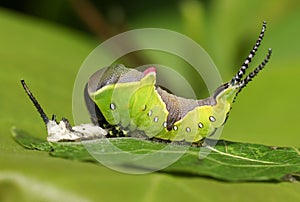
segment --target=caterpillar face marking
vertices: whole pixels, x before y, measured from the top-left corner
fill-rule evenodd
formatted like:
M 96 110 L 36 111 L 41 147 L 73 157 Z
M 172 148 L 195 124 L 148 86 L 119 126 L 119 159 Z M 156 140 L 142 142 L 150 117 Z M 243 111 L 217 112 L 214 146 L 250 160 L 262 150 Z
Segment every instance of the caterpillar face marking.
M 143 72 L 127 68 L 122 65 L 115 65 L 98 71 L 92 75 L 85 89 L 85 97 L 88 109 L 91 113 L 91 119 L 95 124 L 99 124 L 104 118 L 107 123 L 106 128 L 110 129 L 119 126 L 121 130 L 132 131 L 136 130 L 144 132 L 147 137 L 171 141 L 179 141 L 196 142 L 201 141 L 204 137 L 212 135 L 217 129 L 224 124 L 228 117 L 232 105 L 237 95 L 264 67 L 269 60 L 271 55 L 271 48 L 261 64 L 243 79 L 244 75 L 262 40 L 266 29 L 266 22 L 264 22 L 259 36 L 253 48 L 236 74 L 230 81 L 217 88 L 213 95 L 205 99 L 197 100 L 188 99 L 179 97 L 168 92 L 156 85 L 156 70 L 152 66 Z M 114 99 L 114 105 L 110 104 L 109 106 L 111 110 L 107 110 L 107 103 Z M 96 111 L 100 112 L 97 116 Z

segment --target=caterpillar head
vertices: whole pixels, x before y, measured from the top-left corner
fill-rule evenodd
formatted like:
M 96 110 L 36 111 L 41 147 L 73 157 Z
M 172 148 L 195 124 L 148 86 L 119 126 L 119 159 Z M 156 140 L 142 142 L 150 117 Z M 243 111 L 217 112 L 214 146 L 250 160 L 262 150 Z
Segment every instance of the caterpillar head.
M 228 82 L 219 87 L 215 92 L 213 96 L 217 102 L 218 103 L 227 103 L 230 105 L 234 102 L 236 97 L 241 90 L 263 69 L 268 62 L 271 56 L 272 50 L 269 48 L 268 52 L 266 56 L 262 62 L 251 72 L 246 76 L 245 77 L 246 70 L 259 47 L 264 36 L 264 35 L 266 28 L 266 23 L 264 20 L 261 32 L 256 42 L 256 43 L 248 56 L 235 76 Z

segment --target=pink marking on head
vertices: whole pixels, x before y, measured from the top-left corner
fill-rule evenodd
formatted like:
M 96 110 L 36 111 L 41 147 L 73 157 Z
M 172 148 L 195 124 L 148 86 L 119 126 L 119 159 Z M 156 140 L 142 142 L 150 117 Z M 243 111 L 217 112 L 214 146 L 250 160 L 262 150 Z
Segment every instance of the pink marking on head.
M 154 67 L 150 67 L 148 68 L 144 71 L 143 72 L 143 77 L 144 77 L 149 74 L 153 73 L 156 74 L 156 68 Z

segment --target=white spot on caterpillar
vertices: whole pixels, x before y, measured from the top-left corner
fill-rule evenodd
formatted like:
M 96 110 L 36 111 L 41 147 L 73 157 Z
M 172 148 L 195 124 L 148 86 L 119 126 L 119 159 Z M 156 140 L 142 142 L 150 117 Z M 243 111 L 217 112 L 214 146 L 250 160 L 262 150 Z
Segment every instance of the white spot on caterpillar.
M 188 133 L 192 131 L 191 130 L 188 126 L 186 129 L 186 133 L 187 131 Z
M 179 130 L 178 129 L 178 128 L 175 124 L 173 127 L 174 132 L 175 131 Z
M 214 116 L 210 116 L 209 119 L 211 122 L 215 122 L 216 120 Z
M 116 108 L 116 105 L 113 103 L 110 104 L 110 109 L 113 110 L 117 109 Z
M 166 120 L 163 124 L 163 127 L 166 128 L 167 127 L 167 123 Z
M 153 122 L 158 122 L 158 118 L 159 120 L 158 116 L 155 116 L 153 120 L 155 121 Z
M 199 128 L 203 128 L 205 126 L 200 122 L 199 121 L 198 126 Z
M 147 115 L 150 117 L 152 114 L 152 110 L 150 110 Z

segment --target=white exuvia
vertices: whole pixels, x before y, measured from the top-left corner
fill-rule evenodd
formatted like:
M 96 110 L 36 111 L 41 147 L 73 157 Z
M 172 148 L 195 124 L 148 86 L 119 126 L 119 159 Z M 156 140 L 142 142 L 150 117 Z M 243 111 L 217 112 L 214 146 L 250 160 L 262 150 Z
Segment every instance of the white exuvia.
M 107 135 L 107 131 L 103 129 L 98 126 L 91 124 L 83 124 L 76 126 L 70 127 L 69 123 L 65 121 L 65 118 L 58 123 L 57 122 L 53 120 L 49 120 L 47 124 L 46 125 L 48 134 L 47 139 L 47 141 L 51 142 L 72 141 L 78 141 L 87 140 L 106 137 L 105 136 Z

